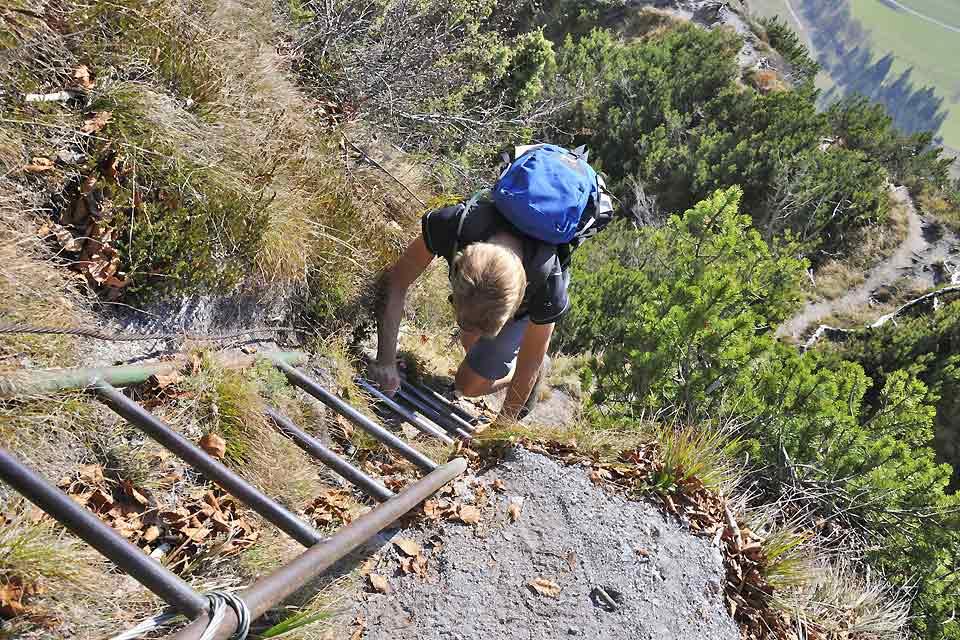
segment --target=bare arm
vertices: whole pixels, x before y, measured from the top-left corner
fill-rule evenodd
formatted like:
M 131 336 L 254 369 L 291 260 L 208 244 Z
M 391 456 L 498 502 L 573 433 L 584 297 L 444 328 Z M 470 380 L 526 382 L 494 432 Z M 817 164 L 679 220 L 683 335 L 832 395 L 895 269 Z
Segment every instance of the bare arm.
M 399 330 L 406 296 L 409 286 L 415 282 L 434 258 L 433 254 L 427 248 L 421 234 L 411 243 L 398 260 L 385 274 L 381 283 L 380 298 L 377 311 L 378 345 L 377 364 L 372 372 L 384 391 L 390 394 L 394 393 L 399 385 L 399 380 L 396 370 L 396 359 Z
M 525 332 L 518 356 L 516 368 L 503 405 L 501 409 L 499 419 L 516 420 L 519 412 L 530 393 L 533 387 L 541 365 L 547 352 L 554 328 L 554 324 L 539 325 L 530 323 Z

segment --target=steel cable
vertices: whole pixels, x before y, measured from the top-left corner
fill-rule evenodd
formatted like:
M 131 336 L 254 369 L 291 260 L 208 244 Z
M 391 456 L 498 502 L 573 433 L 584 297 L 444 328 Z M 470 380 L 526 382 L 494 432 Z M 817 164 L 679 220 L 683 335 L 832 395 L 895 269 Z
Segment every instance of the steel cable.
M 145 334 L 116 332 L 106 332 L 93 329 L 44 327 L 21 324 L 0 324 L 0 335 L 28 334 L 33 335 L 64 335 L 84 337 L 98 340 L 118 342 L 163 340 L 177 338 L 199 341 L 216 341 L 230 339 L 248 335 L 284 331 L 299 332 L 304 332 L 293 327 L 267 327 L 250 329 L 233 333 L 212 335 L 206 334 L 192 334 L 185 332 L 180 332 Z
M 246 640 L 249 632 L 252 617 L 248 608 L 241 598 L 231 593 L 223 591 L 212 591 L 204 595 L 209 600 L 209 619 L 207 627 L 201 636 L 199 640 L 212 640 L 225 618 L 227 607 L 233 609 L 238 621 L 235 632 L 231 635 L 231 640 Z M 136 640 L 146 634 L 183 616 L 175 611 L 165 611 L 144 621 L 127 631 L 112 637 L 108 640 Z

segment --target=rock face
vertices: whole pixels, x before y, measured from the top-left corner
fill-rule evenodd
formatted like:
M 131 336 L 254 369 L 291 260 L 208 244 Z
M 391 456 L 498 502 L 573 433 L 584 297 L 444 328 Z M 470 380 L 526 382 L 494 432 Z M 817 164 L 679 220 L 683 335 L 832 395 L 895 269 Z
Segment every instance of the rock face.
M 418 540 L 429 563 L 426 578 L 398 572 L 399 551 L 386 546 L 376 571 L 389 579 L 388 594 L 372 593 L 359 605 L 367 639 L 446 639 L 479 640 L 586 638 L 708 640 L 739 639 L 738 629 L 723 607 L 721 589 L 724 573 L 719 551 L 650 504 L 632 502 L 610 495 L 592 484 L 581 467 L 565 467 L 542 455 L 518 450 L 513 457 L 476 479 L 489 499 L 478 526 L 447 522 L 437 528 L 405 530 L 397 535 Z M 470 501 L 473 492 L 461 480 L 457 500 Z M 515 523 L 509 512 L 510 503 L 521 505 Z M 530 584 L 540 578 L 540 592 Z

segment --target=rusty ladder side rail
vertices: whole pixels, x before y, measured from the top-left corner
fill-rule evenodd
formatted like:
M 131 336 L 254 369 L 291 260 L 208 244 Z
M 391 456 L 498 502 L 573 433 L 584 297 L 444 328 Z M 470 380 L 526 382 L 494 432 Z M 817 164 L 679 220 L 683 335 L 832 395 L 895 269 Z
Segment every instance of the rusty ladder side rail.
M 385 502 L 338 531 L 325 541 L 309 549 L 288 564 L 259 580 L 238 595 L 250 610 L 252 619 L 258 618 L 382 530 L 387 527 L 465 471 L 468 466 L 463 458 L 457 458 L 441 466 L 405 489 L 395 497 Z M 208 615 L 202 616 L 172 636 L 169 640 L 199 640 L 208 623 Z M 227 640 L 236 629 L 237 619 L 233 611 L 228 609 L 224 620 L 213 636 L 213 640 Z
M 182 579 L 138 548 L 97 517 L 43 477 L 4 449 L 0 448 L 0 478 L 42 510 L 47 513 L 177 611 L 190 618 L 196 618 L 207 610 L 207 600 Z

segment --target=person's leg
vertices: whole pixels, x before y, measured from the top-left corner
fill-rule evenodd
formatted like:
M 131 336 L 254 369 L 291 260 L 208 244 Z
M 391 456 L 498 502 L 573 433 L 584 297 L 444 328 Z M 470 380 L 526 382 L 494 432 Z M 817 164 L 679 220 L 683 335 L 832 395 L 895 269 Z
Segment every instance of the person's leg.
M 512 379 L 514 369 L 521 342 L 528 323 L 527 319 L 516 321 L 510 321 L 496 337 L 461 336 L 462 341 L 467 349 L 467 355 L 458 370 L 455 379 L 455 387 L 461 394 L 471 397 L 487 395 L 494 392 L 508 384 Z

